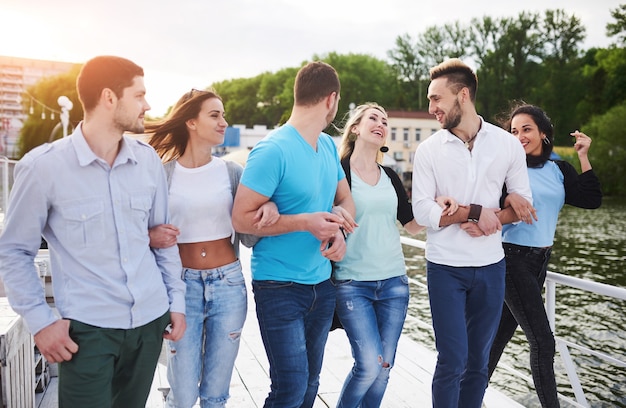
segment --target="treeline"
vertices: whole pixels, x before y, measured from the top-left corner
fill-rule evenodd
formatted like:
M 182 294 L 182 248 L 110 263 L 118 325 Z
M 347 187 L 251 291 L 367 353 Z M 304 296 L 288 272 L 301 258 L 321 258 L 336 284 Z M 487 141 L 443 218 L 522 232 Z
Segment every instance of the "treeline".
M 428 70 L 450 56 L 462 58 L 476 68 L 479 81 L 477 111 L 488 121 L 496 121 L 498 115 L 505 112 L 515 99 L 542 106 L 551 117 L 555 126 L 556 145 L 571 145 L 570 132 L 577 129 L 587 132 L 593 139 L 591 158 L 608 194 L 626 195 L 626 184 L 619 181 L 626 175 L 626 114 L 626 4 L 610 11 L 614 21 L 606 25 L 607 35 L 616 39 L 609 48 L 583 50 L 581 46 L 586 36 L 586 30 L 579 18 L 562 10 L 547 10 L 543 14 L 523 12 L 513 17 L 492 18 L 487 16 L 472 19 L 468 24 L 457 22 L 429 27 L 414 35 L 408 33 L 398 36 L 392 49 L 388 51 L 386 60 L 363 54 L 339 54 L 334 52 L 312 56 L 311 60 L 322 60 L 337 68 L 342 85 L 341 98 L 336 124 L 341 125 L 350 103 L 377 102 L 389 109 L 400 110 L 427 110 Z M 254 77 L 225 80 L 209 85 L 223 98 L 229 123 L 251 126 L 257 124 L 273 127 L 284 123 L 288 117 L 293 103 L 293 85 L 298 66 L 260 74 Z M 22 133 L 22 153 L 36 145 L 35 123 Z M 47 92 L 38 85 L 28 91 L 46 103 L 46 97 L 57 98 L 61 91 Z M 70 97 L 76 107 L 81 105 Z

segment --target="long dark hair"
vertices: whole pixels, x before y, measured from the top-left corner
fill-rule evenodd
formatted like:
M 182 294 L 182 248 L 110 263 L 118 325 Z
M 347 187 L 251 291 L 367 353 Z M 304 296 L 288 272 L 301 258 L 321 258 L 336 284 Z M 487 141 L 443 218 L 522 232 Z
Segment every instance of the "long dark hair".
M 145 133 L 149 135 L 148 142 L 155 150 L 161 159 L 165 162 L 179 158 L 185 151 L 189 137 L 186 122 L 191 119 L 197 118 L 201 110 L 202 105 L 206 100 L 214 98 L 222 99 L 215 92 L 211 91 L 205 91 L 193 89 L 186 93 L 179 99 L 165 119 L 145 124 Z
M 526 155 L 527 166 L 532 168 L 541 167 L 550 159 L 553 149 L 554 138 L 553 133 L 553 126 L 551 120 L 543 110 L 535 105 L 527 104 L 523 102 L 517 102 L 511 109 L 509 114 L 500 122 L 502 127 L 510 132 L 512 119 L 519 114 L 526 114 L 530 116 L 537 126 L 540 132 L 545 134 L 547 142 L 542 142 L 542 152 L 539 156 Z

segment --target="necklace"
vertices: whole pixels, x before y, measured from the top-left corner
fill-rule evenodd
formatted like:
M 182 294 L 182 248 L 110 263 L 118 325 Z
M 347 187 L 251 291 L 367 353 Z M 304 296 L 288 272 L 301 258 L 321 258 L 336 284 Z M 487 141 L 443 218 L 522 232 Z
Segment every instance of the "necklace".
M 379 174 L 380 170 L 378 166 L 376 168 L 376 175 L 369 181 L 375 181 L 371 184 L 361 173 L 356 167 L 357 166 L 351 166 L 351 169 L 354 170 L 361 180 L 366 183 L 371 185 L 375 185 L 378 181 Z
M 470 145 L 477 136 L 479 134 L 477 133 L 472 137 L 468 139 L 468 140 L 464 142 L 465 147 L 469 150 L 471 150 L 471 146 Z

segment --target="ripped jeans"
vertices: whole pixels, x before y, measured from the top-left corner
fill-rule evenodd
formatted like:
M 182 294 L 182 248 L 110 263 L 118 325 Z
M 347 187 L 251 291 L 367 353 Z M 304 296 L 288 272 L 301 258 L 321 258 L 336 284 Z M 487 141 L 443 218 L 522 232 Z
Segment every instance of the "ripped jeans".
M 247 311 L 247 294 L 239 260 L 225 266 L 207 270 L 183 269 L 183 279 L 186 283 L 186 330 L 182 339 L 176 342 L 167 341 L 167 356 L 168 362 L 167 377 L 171 388 L 166 401 L 166 407 L 187 408 L 193 407 L 199 396 L 201 408 L 224 407 L 229 396 L 229 389 L 235 360 L 239 349 L 240 337 Z
M 409 295 L 408 277 L 403 275 L 383 280 L 373 281 L 339 280 L 334 281 L 337 289 L 337 303 L 336 310 L 349 339 L 354 359 L 354 364 L 344 383 L 337 408 L 360 408 L 379 407 L 388 383 L 390 371 L 394 363 L 396 350 L 408 309 Z

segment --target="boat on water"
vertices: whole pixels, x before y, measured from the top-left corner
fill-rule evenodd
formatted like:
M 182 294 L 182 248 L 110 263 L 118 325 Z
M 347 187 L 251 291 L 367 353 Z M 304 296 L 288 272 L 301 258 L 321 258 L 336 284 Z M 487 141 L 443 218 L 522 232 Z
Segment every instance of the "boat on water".
M 436 361 L 436 353 L 433 346 L 417 342 L 406 332 L 399 342 L 396 361 L 382 407 L 431 407 L 430 386 Z M 261 407 L 269 389 L 269 368 L 257 326 L 253 298 L 250 293 L 249 311 L 242 337 L 242 341 L 231 384 L 231 398 L 228 405 L 232 407 Z M 598 404 L 587 397 L 586 390 L 593 388 L 596 384 L 586 382 L 579 374 L 580 367 L 571 352 L 590 355 L 608 365 L 623 370 L 626 366 L 626 357 L 622 355 L 611 355 L 601 350 L 593 350 L 585 346 L 583 342 L 572 342 L 561 336 L 557 329 L 555 333 L 557 345 L 557 366 L 566 372 L 571 392 L 567 395 L 560 395 L 562 407 L 626 406 L 626 395 L 617 395 L 615 403 Z M 315 407 L 335 407 L 345 377 L 352 365 L 352 358 L 348 341 L 342 329 L 329 333 L 319 391 Z M 598 294 L 617 304 L 626 300 L 626 289 L 551 272 L 546 280 L 546 307 L 553 329 L 558 318 L 558 293 L 563 288 L 576 288 L 587 293 Z M 41 359 L 36 356 L 31 360 L 40 366 L 36 374 L 39 386 L 37 394 L 28 378 L 12 378 L 24 394 L 35 393 L 32 406 L 40 408 L 57 407 L 55 367 L 42 364 Z M 526 402 L 520 403 L 503 391 L 492 385 L 487 390 L 483 404 L 485 408 L 496 408 L 535 406 Z M 163 390 L 167 389 L 165 357 L 163 355 L 156 370 L 152 390 L 146 408 L 163 407 Z M 0 219 L 1 223 L 11 184 L 14 161 L 0 159 Z M 47 252 L 42 250 L 36 260 L 49 301 L 53 302 Z M 11 394 L 4 392 L 2 398 L 4 406 L 24 408 L 23 400 L 11 401 Z M 250 250 L 242 247 L 241 258 L 245 273 L 250 274 Z M 402 236 L 404 246 L 423 249 L 426 242 Z M 407 323 L 416 324 L 423 330 L 430 330 L 429 324 L 421 321 L 409 312 Z M 532 386 L 532 379 L 502 363 L 498 366 L 514 373 Z M 411 278 L 412 286 L 419 286 L 424 284 Z M 620 333 L 619 338 L 626 339 L 626 333 Z M 7 381 L 5 374 L 1 381 Z

